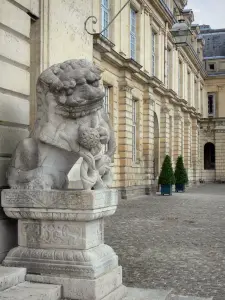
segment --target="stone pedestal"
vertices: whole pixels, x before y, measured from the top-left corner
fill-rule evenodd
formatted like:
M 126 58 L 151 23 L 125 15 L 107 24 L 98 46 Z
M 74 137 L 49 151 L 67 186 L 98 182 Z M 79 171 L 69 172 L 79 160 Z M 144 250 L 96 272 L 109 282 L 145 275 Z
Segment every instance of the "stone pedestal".
M 104 244 L 104 217 L 112 215 L 116 210 L 118 198 L 117 191 L 113 190 L 88 191 L 82 190 L 78 191 L 72 190 L 61 191 L 55 190 L 48 191 L 40 190 L 15 190 L 11 189 L 2 191 L 2 205 L 7 216 L 18 219 L 18 242 L 19 246 L 11 250 L 2 264 L 6 266 L 23 267 L 27 268 L 28 273 L 27 280 L 46 283 L 61 284 L 63 287 L 63 297 L 78 300 L 103 299 L 118 300 L 123 298 L 126 294 L 126 290 L 122 283 L 122 271 L 118 264 L 118 258 L 112 248 Z

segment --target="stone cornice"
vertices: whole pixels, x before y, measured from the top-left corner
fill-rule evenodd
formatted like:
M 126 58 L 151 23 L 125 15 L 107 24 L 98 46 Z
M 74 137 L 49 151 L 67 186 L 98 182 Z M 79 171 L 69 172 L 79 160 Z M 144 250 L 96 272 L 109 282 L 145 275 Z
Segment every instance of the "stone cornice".
M 123 56 L 117 52 L 112 48 L 106 48 L 109 46 L 108 41 L 102 41 L 98 36 L 102 43 L 105 43 L 104 49 L 108 49 L 110 51 L 101 51 L 101 55 L 103 59 L 115 65 L 120 69 L 124 69 L 131 73 L 133 78 L 138 81 L 142 84 L 148 85 L 153 88 L 155 93 L 168 98 L 170 103 L 181 107 L 184 112 L 189 112 L 193 117 L 198 118 L 200 117 L 196 111 L 195 107 L 188 107 L 186 99 L 181 99 L 177 96 L 176 92 L 172 90 L 165 87 L 161 80 L 154 76 L 149 76 L 148 73 L 141 70 L 142 66 L 136 61 L 132 59 L 128 59 Z M 98 50 L 99 44 L 96 49 Z

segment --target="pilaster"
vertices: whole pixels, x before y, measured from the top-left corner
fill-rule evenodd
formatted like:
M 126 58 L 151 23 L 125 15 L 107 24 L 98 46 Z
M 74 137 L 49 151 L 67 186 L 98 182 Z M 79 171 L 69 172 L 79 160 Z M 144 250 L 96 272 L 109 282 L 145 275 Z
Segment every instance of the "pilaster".
M 190 168 L 191 170 L 191 140 L 192 130 L 191 125 L 192 123 L 189 114 L 185 113 L 184 118 L 184 162 L 185 166 L 189 172 Z M 189 173 L 190 175 L 190 172 Z
M 183 152 L 182 142 L 183 144 L 183 125 L 182 127 L 183 122 L 183 118 L 182 113 L 180 109 L 180 108 L 175 111 L 174 120 L 174 153 L 173 151 L 174 158 L 174 162 L 180 154 L 183 156 L 182 150 Z
M 132 86 L 127 82 L 123 82 L 119 87 L 119 105 L 118 128 L 118 152 L 120 159 L 120 171 L 119 177 L 120 182 L 118 186 L 123 187 L 129 186 L 129 177 L 130 171 L 132 164 Z
M 155 102 L 153 98 L 153 95 L 149 92 L 148 88 L 145 92 L 143 102 L 143 147 L 144 161 L 144 165 L 145 173 L 147 177 L 147 184 L 152 184 L 152 181 L 154 177 L 154 144 L 155 140 L 154 127 L 154 108 Z
M 199 127 L 197 123 L 197 119 L 192 119 L 192 146 L 191 153 L 192 157 L 193 173 L 193 180 L 196 184 L 198 182 L 199 176 L 199 154 L 200 156 L 198 149 L 199 151 L 199 140 L 198 133 Z
M 160 126 L 160 153 L 161 161 L 163 161 L 165 157 L 165 155 L 170 154 L 170 122 L 169 115 L 170 109 L 167 104 L 163 104 L 162 108 L 161 106 Z

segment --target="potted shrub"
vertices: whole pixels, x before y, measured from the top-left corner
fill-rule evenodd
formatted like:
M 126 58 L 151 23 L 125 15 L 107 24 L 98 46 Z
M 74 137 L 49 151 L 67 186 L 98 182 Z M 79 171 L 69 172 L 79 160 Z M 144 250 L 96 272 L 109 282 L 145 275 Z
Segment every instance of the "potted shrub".
M 184 158 L 180 155 L 177 159 L 175 170 L 175 191 L 178 192 L 180 191 L 183 192 L 185 191 L 185 186 L 188 182 L 188 178 L 186 170 L 184 166 L 183 159 Z
M 158 181 L 161 186 L 161 195 L 172 195 L 172 186 L 175 182 L 175 179 L 173 170 L 170 156 L 168 155 L 166 155 L 166 156 L 163 163 L 159 178 L 159 181 Z

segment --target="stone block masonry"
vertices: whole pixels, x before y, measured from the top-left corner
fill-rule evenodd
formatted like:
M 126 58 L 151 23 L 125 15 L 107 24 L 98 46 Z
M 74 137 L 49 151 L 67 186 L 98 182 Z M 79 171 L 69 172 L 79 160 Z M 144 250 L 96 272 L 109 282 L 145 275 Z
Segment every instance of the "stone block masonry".
M 126 292 L 125 288 L 122 284 L 122 269 L 118 265 L 118 258 L 112 248 L 104 244 L 104 225 L 103 221 L 104 217 L 114 214 L 118 201 L 118 192 L 115 190 L 81 191 L 67 190 L 69 191 L 19 190 L 21 191 L 11 189 L 2 191 L 2 204 L 6 213 L 9 217 L 19 219 L 18 241 L 19 246 L 11 250 L 3 262 L 4 266 L 8 266 L 25 267 L 28 271 L 27 279 L 31 281 L 42 283 L 61 284 L 63 287 L 63 297 L 73 299 L 85 300 L 90 299 L 98 300 L 107 298 L 109 294 L 117 294 L 117 299 L 122 299 Z

